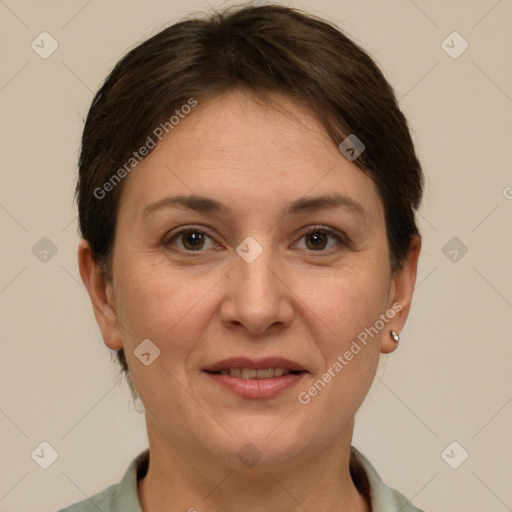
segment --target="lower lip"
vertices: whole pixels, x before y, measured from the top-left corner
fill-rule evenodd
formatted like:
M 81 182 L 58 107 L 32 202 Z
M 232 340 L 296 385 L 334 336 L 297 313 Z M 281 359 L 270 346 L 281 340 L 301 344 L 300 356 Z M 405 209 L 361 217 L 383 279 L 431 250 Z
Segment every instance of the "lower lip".
M 276 396 L 282 392 L 293 387 L 302 379 L 306 372 L 297 373 L 293 373 L 283 376 L 266 379 L 247 379 L 234 377 L 227 375 L 206 372 L 208 376 L 220 385 L 228 389 L 241 397 L 251 399 L 258 399 L 271 398 Z

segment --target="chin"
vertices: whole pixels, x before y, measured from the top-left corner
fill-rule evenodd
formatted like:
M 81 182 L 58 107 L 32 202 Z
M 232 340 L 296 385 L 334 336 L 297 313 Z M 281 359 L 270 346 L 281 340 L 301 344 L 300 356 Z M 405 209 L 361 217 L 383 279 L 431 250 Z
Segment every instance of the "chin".
M 253 472 L 274 471 L 287 468 L 295 464 L 299 455 L 304 455 L 304 450 L 312 450 L 313 440 L 304 439 L 304 430 L 290 424 L 285 426 L 281 424 L 286 415 L 278 417 L 272 417 L 270 421 L 255 422 L 254 417 L 248 417 L 242 422 L 228 431 L 232 434 L 233 438 L 223 437 L 220 445 L 210 446 L 210 450 L 217 456 L 226 461 L 229 466 L 236 471 L 245 470 Z M 285 419 L 283 423 L 289 421 Z

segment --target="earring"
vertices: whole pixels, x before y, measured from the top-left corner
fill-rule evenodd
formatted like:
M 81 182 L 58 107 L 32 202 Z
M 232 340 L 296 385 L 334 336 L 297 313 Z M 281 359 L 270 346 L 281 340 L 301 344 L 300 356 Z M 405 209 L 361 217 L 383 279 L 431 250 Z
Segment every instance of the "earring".
M 134 407 L 136 411 L 140 414 L 144 413 L 145 411 L 144 405 L 143 404 L 139 397 L 137 396 L 134 400 Z
M 399 342 L 400 338 L 399 334 L 395 331 L 394 330 L 390 330 L 390 335 L 393 340 L 397 343 Z

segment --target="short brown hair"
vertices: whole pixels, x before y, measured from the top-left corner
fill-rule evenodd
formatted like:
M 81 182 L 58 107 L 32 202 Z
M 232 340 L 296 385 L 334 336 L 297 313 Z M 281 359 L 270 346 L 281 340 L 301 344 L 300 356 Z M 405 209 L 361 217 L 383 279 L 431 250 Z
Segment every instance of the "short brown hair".
M 96 193 L 132 156 L 133 152 L 143 145 L 156 127 L 166 122 L 173 113 L 192 98 L 199 99 L 242 87 L 264 98 L 273 93 L 282 93 L 310 107 L 336 146 L 353 133 L 365 144 L 365 150 L 354 162 L 375 181 L 384 206 L 391 267 L 393 271 L 400 268 L 410 248 L 412 237 L 418 234 L 414 212 L 419 206 L 422 193 L 423 177 L 408 127 L 391 87 L 371 57 L 331 23 L 298 10 L 279 5 L 249 5 L 245 4 L 201 17 L 186 19 L 169 26 L 133 49 L 119 61 L 95 96 L 86 119 L 81 148 L 77 189 L 80 229 L 83 237 L 89 242 L 93 256 L 109 278 L 117 212 L 123 181 L 113 187 L 105 197 L 98 198 Z M 117 355 L 124 371 L 129 374 L 122 348 Z

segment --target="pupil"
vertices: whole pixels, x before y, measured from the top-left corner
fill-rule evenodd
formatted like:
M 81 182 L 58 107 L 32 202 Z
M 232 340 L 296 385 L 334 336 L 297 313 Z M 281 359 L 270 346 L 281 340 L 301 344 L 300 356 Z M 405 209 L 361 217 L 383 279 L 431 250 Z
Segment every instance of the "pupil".
M 317 232 L 319 233 L 314 233 L 310 235 L 309 236 L 309 240 L 311 241 L 313 248 L 317 249 L 325 247 L 326 238 L 325 233 Z
M 204 242 L 203 235 L 200 233 L 194 232 L 190 232 L 186 235 L 185 242 L 185 246 L 193 249 L 196 250 L 201 247 L 203 242 Z

